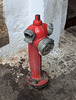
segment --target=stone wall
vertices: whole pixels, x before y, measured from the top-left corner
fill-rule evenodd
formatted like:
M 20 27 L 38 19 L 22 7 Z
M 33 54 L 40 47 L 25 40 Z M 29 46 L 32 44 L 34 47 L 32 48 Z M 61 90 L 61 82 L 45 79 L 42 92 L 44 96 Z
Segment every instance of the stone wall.
M 5 23 L 5 19 L 3 15 L 4 15 L 3 10 L 3 0 L 0 0 L 0 47 L 1 47 L 9 43 L 9 39 L 7 27 Z

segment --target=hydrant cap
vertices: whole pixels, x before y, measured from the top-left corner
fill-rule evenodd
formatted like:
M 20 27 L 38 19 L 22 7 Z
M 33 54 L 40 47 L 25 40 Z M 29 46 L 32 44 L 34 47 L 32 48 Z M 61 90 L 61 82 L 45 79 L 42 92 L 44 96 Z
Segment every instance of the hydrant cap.
M 42 21 L 40 19 L 40 15 L 38 14 L 35 15 L 35 20 L 33 21 L 33 25 L 34 25 L 38 26 L 42 24 Z

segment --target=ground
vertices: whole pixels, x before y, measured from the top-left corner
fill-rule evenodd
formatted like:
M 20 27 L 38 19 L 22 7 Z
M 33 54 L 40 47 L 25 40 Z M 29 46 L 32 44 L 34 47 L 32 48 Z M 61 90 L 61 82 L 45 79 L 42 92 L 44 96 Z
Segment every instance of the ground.
M 30 99 L 35 100 L 76 100 L 76 68 L 75 70 L 70 72 L 70 73 L 66 75 L 67 74 L 63 74 L 58 77 L 51 79 L 51 77 L 48 85 L 48 86 L 42 89 L 43 90 L 34 89 L 34 88 L 29 86 L 26 82 L 25 77 L 28 71 L 27 69 L 25 70 L 21 68 L 23 67 L 14 67 L 12 68 L 8 65 L 2 66 L 4 65 L 0 65 L 0 100 L 32 100 Z
M 76 28 L 73 29 L 71 33 L 65 32 L 65 34 L 62 34 L 60 40 L 59 44 L 59 48 L 58 49 L 54 49 L 50 54 L 42 58 L 43 62 L 42 63 L 42 69 L 48 72 L 50 79 L 48 84 L 45 88 L 41 89 L 36 89 L 29 85 L 27 83 L 25 77 L 26 79 L 26 75 L 30 69 L 29 70 L 28 58 L 27 51 L 23 51 L 18 54 L 20 55 L 15 55 L 14 58 L 11 58 L 11 57 L 7 60 L 0 62 L 1 63 L 0 66 L 0 100 L 34 100 L 76 100 L 76 34 L 75 32 Z M 70 31 L 69 29 L 66 31 Z

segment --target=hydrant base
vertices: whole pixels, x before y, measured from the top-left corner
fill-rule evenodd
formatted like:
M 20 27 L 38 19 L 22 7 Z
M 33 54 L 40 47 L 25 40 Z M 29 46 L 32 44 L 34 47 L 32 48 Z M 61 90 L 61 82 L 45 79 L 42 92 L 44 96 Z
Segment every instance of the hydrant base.
M 26 77 L 26 81 L 31 85 L 35 87 L 44 87 L 48 82 L 49 81 L 49 77 L 47 73 L 46 72 L 42 70 L 41 74 L 42 72 L 42 74 L 40 78 L 34 79 L 33 80 L 31 72 L 28 72 L 27 76 Z

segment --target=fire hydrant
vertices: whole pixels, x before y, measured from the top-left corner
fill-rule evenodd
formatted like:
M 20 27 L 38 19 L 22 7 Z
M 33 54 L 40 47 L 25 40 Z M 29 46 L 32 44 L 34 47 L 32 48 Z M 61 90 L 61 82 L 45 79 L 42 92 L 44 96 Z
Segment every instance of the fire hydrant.
M 34 20 L 32 25 L 31 25 L 24 31 L 25 41 L 26 42 L 28 43 L 28 50 L 29 56 L 30 70 L 32 71 L 28 72 L 28 74 L 26 76 L 26 81 L 31 85 L 37 87 L 41 87 L 45 86 L 48 81 L 49 81 L 49 77 L 47 73 L 45 71 L 41 70 L 41 56 L 47 55 L 52 50 L 54 46 L 54 40 L 50 38 L 47 37 L 52 34 L 53 29 L 53 25 L 51 24 L 47 25 L 46 23 L 42 23 L 42 21 L 40 19 L 40 15 L 36 14 L 38 15 L 35 15 L 35 20 Z

